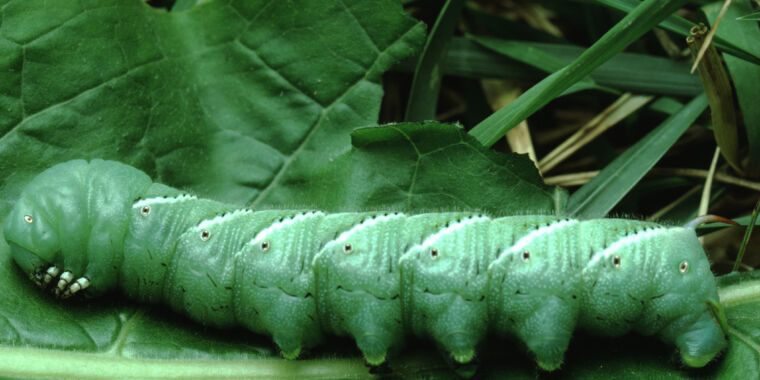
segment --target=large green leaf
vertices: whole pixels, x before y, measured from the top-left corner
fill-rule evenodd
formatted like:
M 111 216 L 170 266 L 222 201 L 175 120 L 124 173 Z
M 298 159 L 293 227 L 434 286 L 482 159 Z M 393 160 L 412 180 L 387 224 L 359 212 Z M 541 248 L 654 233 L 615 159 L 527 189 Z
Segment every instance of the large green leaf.
M 532 161 L 525 155 L 505 155 L 487 150 L 458 126 L 430 122 L 395 124 L 357 129 L 352 134 L 353 150 L 335 160 L 327 172 L 316 174 L 309 179 L 311 191 L 309 196 L 324 209 L 341 210 L 385 209 L 412 212 L 450 210 L 478 210 L 495 215 L 506 215 L 518 213 L 561 213 L 567 196 L 565 192 L 545 186 Z
M 482 210 L 496 215 L 519 211 L 552 212 L 563 209 L 566 193 L 543 185 L 527 158 L 490 152 L 456 126 L 428 123 L 354 129 L 376 124 L 381 95 L 380 76 L 394 61 L 412 55 L 423 42 L 423 28 L 403 13 L 395 0 L 294 2 L 276 1 L 212 0 L 174 14 L 151 9 L 138 0 L 0 1 L 0 221 L 4 218 L 23 185 L 35 174 L 52 164 L 76 157 L 115 159 L 144 168 L 158 181 L 181 187 L 207 197 L 244 204 L 353 209 L 379 208 L 409 211 L 453 209 Z M 0 376 L 61 378 L 256 377 L 360 378 L 370 375 L 352 341 L 335 338 L 296 361 L 282 360 L 270 339 L 243 330 L 219 331 L 205 328 L 157 305 L 137 305 L 116 297 L 83 303 L 57 302 L 34 287 L 12 263 L 4 239 L 0 238 Z M 735 376 L 757 368 L 757 322 L 735 312 L 732 305 L 728 313 L 735 331 L 729 351 L 710 368 L 690 372 L 679 366 L 672 348 L 647 338 L 597 339 L 577 334 L 559 377 L 609 377 L 625 373 L 641 377 L 684 377 L 695 374 Z M 495 340 L 482 350 L 479 376 L 534 378 L 540 374 L 529 356 L 513 341 Z M 390 361 L 389 377 L 457 377 L 430 342 L 410 342 L 408 349 Z M 751 297 L 739 306 L 756 311 L 758 301 Z
M 303 188 L 292 184 L 348 148 L 350 129 L 376 123 L 382 91 L 381 74 L 395 62 L 416 52 L 424 38 L 424 27 L 406 15 L 394 0 L 346 2 L 335 0 L 295 4 L 278 1 L 210 1 L 184 12 L 172 13 L 152 9 L 139 0 L 46 1 L 0 0 L 3 15 L 0 33 L 0 175 L 4 180 L 0 189 L 0 216 L 31 175 L 54 163 L 75 157 L 117 158 L 144 169 L 159 181 L 188 188 L 202 194 L 233 202 L 282 203 L 302 194 Z

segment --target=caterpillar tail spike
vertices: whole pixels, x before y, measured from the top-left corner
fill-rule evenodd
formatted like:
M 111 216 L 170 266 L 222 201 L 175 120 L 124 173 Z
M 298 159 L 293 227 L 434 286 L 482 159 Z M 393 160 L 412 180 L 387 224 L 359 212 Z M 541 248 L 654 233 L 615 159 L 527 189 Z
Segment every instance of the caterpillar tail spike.
M 710 223 L 720 222 L 737 226 L 741 225 L 740 224 L 730 219 L 720 216 L 710 214 L 699 216 L 684 225 L 684 227 L 689 228 L 695 228 L 701 224 Z
M 328 335 L 352 337 L 372 368 L 382 368 L 404 346 L 407 334 L 432 340 L 450 361 L 463 365 L 477 357 L 475 348 L 490 334 L 518 339 L 527 346 L 541 368 L 550 372 L 560 366 L 574 330 L 581 329 L 603 336 L 619 336 L 631 332 L 654 336 L 678 348 L 686 366 L 704 366 L 726 347 L 727 320 L 718 299 L 716 282 L 693 227 L 710 217 L 701 217 L 683 227 L 621 219 L 578 220 L 547 215 L 489 216 L 473 212 L 444 212 L 409 215 L 398 212 L 328 212 L 301 210 L 252 210 L 201 198 L 155 182 L 141 170 L 116 162 L 73 160 L 44 170 L 27 185 L 5 221 L 4 234 L 16 263 L 36 284 L 60 298 L 97 297 L 113 290 L 145 303 L 161 303 L 206 325 L 221 328 L 243 327 L 272 337 L 285 358 L 296 359 L 302 350 L 320 345 Z

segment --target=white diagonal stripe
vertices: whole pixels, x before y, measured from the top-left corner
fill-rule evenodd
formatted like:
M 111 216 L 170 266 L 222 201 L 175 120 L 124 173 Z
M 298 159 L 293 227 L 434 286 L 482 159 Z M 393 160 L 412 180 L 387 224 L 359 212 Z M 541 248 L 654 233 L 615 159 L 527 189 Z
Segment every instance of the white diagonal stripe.
M 652 238 L 665 233 L 669 231 L 665 228 L 658 228 L 650 230 L 640 231 L 632 235 L 625 236 L 611 244 L 606 248 L 596 253 L 588 263 L 584 269 L 585 270 L 592 267 L 601 260 L 606 258 L 630 245 L 634 244 L 642 240 Z
M 288 218 L 280 222 L 273 223 L 273 224 L 259 232 L 254 239 L 250 240 L 248 244 L 255 245 L 259 244 L 262 241 L 270 234 L 275 231 L 285 228 L 288 228 L 294 224 L 303 220 L 317 216 L 322 216 L 325 214 L 320 211 L 313 211 L 305 213 L 299 214 L 291 218 Z
M 227 220 L 235 217 L 239 215 L 253 213 L 253 210 L 245 209 L 239 209 L 215 217 L 211 219 L 207 219 L 202 221 L 197 227 L 196 225 L 196 230 L 204 230 L 216 224 L 221 223 Z
M 420 249 L 424 250 L 433 246 L 437 241 L 450 234 L 460 230 L 469 225 L 490 220 L 490 218 L 486 217 L 473 217 L 471 218 L 465 219 L 459 222 L 450 224 L 449 226 L 442 229 L 436 233 L 428 237 L 424 240 L 422 244 L 419 244 L 411 248 L 410 250 Z
M 396 214 L 380 215 L 373 218 L 369 218 L 365 220 L 361 223 L 342 233 L 334 240 L 327 244 L 336 243 L 343 243 L 347 241 L 352 234 L 359 232 L 369 227 L 375 226 L 377 224 L 381 222 L 393 219 L 405 217 L 405 215 L 401 213 Z
M 506 253 L 522 252 L 528 245 L 536 239 L 544 235 L 552 233 L 557 230 L 575 225 L 580 221 L 571 219 L 572 220 L 562 220 L 550 224 L 532 231 L 518 240 L 514 245 L 502 252 L 502 255 Z
M 183 194 L 175 197 L 156 197 L 144 199 L 140 200 L 133 204 L 132 209 L 136 208 L 140 209 L 146 206 L 150 206 L 160 204 L 171 204 L 191 200 L 197 199 L 197 197 L 193 195 L 187 194 Z

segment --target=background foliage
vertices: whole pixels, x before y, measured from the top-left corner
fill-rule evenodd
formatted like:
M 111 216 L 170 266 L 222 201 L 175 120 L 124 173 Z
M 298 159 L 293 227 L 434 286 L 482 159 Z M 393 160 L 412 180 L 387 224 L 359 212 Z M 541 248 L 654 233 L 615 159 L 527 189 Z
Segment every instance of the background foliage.
M 693 21 L 714 22 L 721 5 L 704 1 L 613 0 L 543 1 L 382 0 L 298 2 L 292 1 L 194 0 L 160 1 L 84 0 L 78 1 L 0 0 L 0 220 L 5 217 L 24 185 L 43 168 L 74 158 L 116 159 L 147 171 L 155 180 L 211 198 L 254 207 L 311 207 L 330 210 L 389 209 L 413 212 L 436 210 L 483 210 L 495 215 L 532 212 L 598 217 L 612 213 L 682 224 L 698 214 L 702 186 L 710 184 L 709 211 L 746 222 L 760 191 L 760 115 L 756 106 L 760 101 L 760 29 L 751 16 L 756 5 L 748 0 L 735 0 L 716 35 L 715 44 L 724 56 L 736 99 L 738 145 L 726 154 L 741 158 L 738 171 L 720 162 L 716 174 L 709 174 L 717 134 L 732 132 L 712 124 L 699 76 L 690 74 L 684 39 Z M 212 331 L 156 306 L 136 305 L 119 298 L 71 305 L 53 301 L 19 273 L 0 238 L 0 374 L 11 376 L 56 377 L 285 377 L 350 378 L 371 376 L 351 342 L 337 339 L 297 361 L 282 361 L 268 338 L 241 331 Z M 607 377 L 624 373 L 640 377 L 760 377 L 760 280 L 754 271 L 721 277 L 721 297 L 730 318 L 730 347 L 720 360 L 701 370 L 684 369 L 671 348 L 640 337 L 605 340 L 576 334 L 559 377 Z M 478 371 L 479 376 L 535 377 L 540 374 L 529 357 L 514 341 L 490 341 L 475 366 L 451 368 L 427 342 L 410 342 L 410 348 L 389 364 L 387 377 L 453 377 Z M 725 229 L 706 236 L 706 246 L 719 274 L 730 270 L 743 230 Z M 751 245 L 743 265 L 752 269 L 760 256 Z M 510 154 L 510 147 L 532 156 Z

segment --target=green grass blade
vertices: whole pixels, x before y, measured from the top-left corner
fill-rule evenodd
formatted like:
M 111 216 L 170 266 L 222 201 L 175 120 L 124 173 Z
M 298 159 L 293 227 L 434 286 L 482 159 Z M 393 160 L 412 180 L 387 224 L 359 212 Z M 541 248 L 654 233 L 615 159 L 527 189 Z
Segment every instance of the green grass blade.
M 678 112 L 667 119 L 659 126 L 608 165 L 594 178 L 569 197 L 567 211 L 569 215 L 585 218 L 602 217 L 606 215 L 627 193 L 659 160 L 707 107 L 707 100 L 705 95 L 699 95 L 686 105 Z
M 760 54 L 749 51 L 735 44 L 730 40 L 716 35 L 712 41 L 718 49 L 734 56 L 753 63 L 760 64 Z M 685 37 L 690 35 L 689 30 L 697 24 L 695 24 L 687 20 L 675 15 L 671 15 L 658 25 L 663 28 L 672 32 L 677 33 Z M 639 4 L 639 0 L 594 0 L 597 2 L 608 7 L 627 12 L 629 12 Z
M 635 93 L 693 97 L 704 91 L 698 77 L 689 73 L 690 63 L 683 61 L 674 61 L 666 58 L 635 53 L 623 53 L 616 55 L 593 71 L 590 76 L 599 86 Z M 485 48 L 466 38 L 455 37 L 451 43 L 443 70 L 443 75 L 456 76 L 476 79 L 489 78 L 497 78 L 536 82 L 540 81 L 545 75 L 541 70 L 516 61 L 494 51 Z M 560 58 L 568 64 L 579 57 L 586 49 L 579 46 L 551 43 L 539 43 L 527 41 L 512 41 L 531 46 Z M 416 57 L 393 66 L 396 71 L 413 72 L 417 61 Z
M 416 68 L 406 111 L 405 120 L 412 121 L 433 120 L 435 115 L 442 74 L 441 67 L 445 59 L 452 36 L 464 4 L 464 0 L 447 0 L 442 8 L 436 21 L 428 37 Z
M 601 88 L 613 88 L 621 91 L 688 96 L 693 97 L 704 91 L 698 77 L 688 73 L 690 64 L 660 57 L 631 53 L 620 53 L 602 64 L 581 82 L 593 83 Z M 573 61 L 583 54 L 584 48 L 568 44 L 540 43 L 468 36 L 475 43 L 498 54 L 529 65 L 549 73 L 555 72 Z M 462 43 L 457 42 L 454 48 L 461 48 Z
M 746 21 L 760 21 L 760 12 L 753 12 L 737 18 L 737 20 Z
M 633 53 L 619 53 L 602 64 L 589 75 L 598 85 L 612 87 L 622 91 L 649 94 L 663 94 L 685 96 L 691 98 L 703 92 L 699 77 L 689 74 L 690 63 L 683 61 L 675 61 L 667 58 Z M 585 49 L 574 45 L 546 44 L 534 44 L 537 48 L 551 52 L 555 55 L 564 59 L 569 63 L 582 54 Z
M 476 79 L 489 78 L 516 79 L 539 81 L 544 75 L 540 71 L 506 58 L 492 51 L 486 49 L 465 38 L 456 37 L 452 40 L 443 68 L 443 74 Z M 396 65 L 394 69 L 407 72 L 415 70 L 417 60 L 406 60 Z
M 569 63 L 560 57 L 555 56 L 552 52 L 543 50 L 536 48 L 534 44 L 530 42 L 517 41 L 468 35 L 467 38 L 480 45 L 499 54 L 538 68 L 543 71 L 551 73 L 559 70 L 565 67 Z M 582 80 L 591 80 L 589 77 Z
M 741 246 L 737 255 L 737 258 L 734 264 L 732 271 L 737 271 L 740 265 L 749 243 L 750 237 L 755 226 L 757 221 L 758 215 L 760 212 L 760 201 L 758 201 L 745 231 L 742 241 Z
M 615 25 L 608 32 L 571 64 L 549 76 L 531 88 L 513 102 L 499 110 L 474 127 L 470 132 L 474 137 L 486 146 L 491 146 L 503 136 L 506 132 L 559 95 L 573 84 L 583 79 L 596 68 L 634 41 L 684 4 L 686 0 L 669 1 L 655 0 L 646 0 Z

